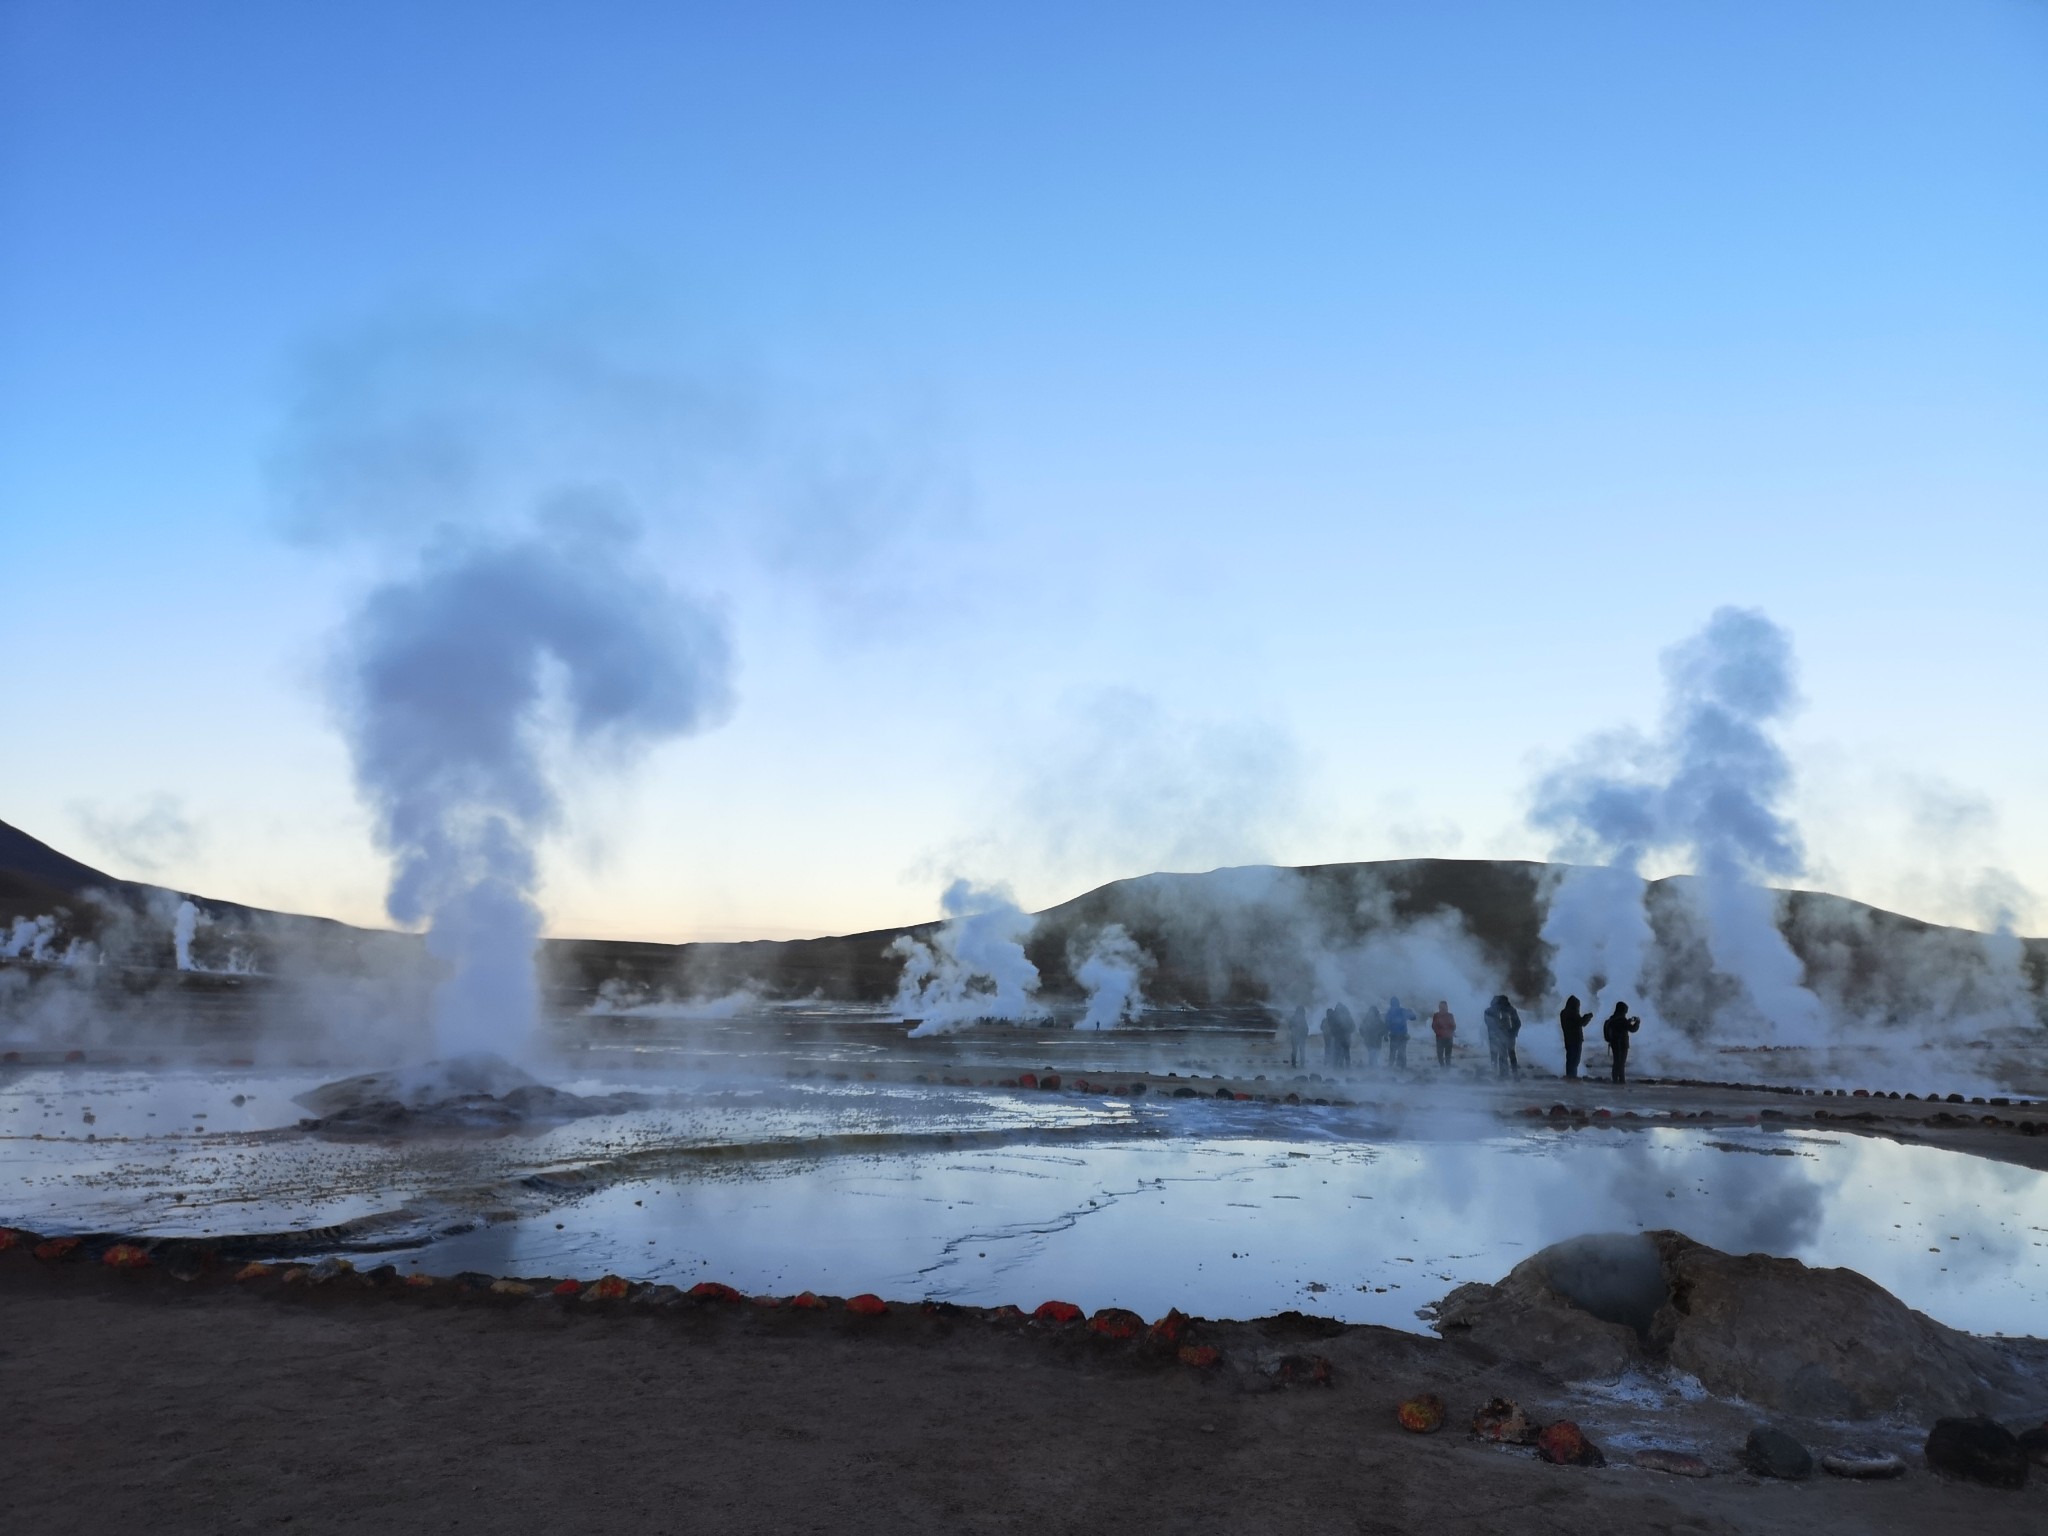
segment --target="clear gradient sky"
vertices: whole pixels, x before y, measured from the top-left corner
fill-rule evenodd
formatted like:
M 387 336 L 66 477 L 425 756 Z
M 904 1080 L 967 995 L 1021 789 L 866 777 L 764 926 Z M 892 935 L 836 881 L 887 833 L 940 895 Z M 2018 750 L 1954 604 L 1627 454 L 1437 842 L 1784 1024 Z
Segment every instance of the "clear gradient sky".
M 109 869 L 226 898 L 376 921 L 384 878 L 322 690 L 338 625 L 406 545 L 307 537 L 305 467 L 354 433 L 454 422 L 487 463 L 482 494 L 444 510 L 393 490 L 390 519 L 419 535 L 439 518 L 510 526 L 558 478 L 618 486 L 648 520 L 653 558 L 729 614 L 739 663 L 737 713 L 625 773 L 563 760 L 570 826 L 548 850 L 546 900 L 554 932 L 673 938 L 838 932 L 928 917 L 950 874 L 1009 880 L 1029 906 L 1144 869 L 1418 855 L 1543 856 L 1523 817 L 1532 776 L 1596 730 L 1655 721 L 1659 652 L 1725 602 L 1761 607 L 1795 636 L 1805 705 L 1789 732 L 1814 883 L 1930 916 L 1968 918 L 1985 867 L 2048 895 L 2048 516 L 2048 5 L 2036 0 L 1390 0 L 1344 5 L 893 5 L 12 3 L 0 27 L 0 816 Z

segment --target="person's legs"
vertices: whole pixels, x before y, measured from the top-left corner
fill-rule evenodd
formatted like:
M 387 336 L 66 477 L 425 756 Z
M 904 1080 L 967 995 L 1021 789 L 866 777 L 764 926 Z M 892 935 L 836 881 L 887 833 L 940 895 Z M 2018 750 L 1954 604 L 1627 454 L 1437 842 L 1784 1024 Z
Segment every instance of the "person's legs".
M 1565 1078 L 1577 1079 L 1583 1044 L 1581 1040 L 1567 1039 L 1565 1043 Z
M 1613 1081 L 1617 1083 L 1626 1083 L 1626 1069 L 1628 1049 L 1625 1045 L 1614 1051 L 1613 1066 Z

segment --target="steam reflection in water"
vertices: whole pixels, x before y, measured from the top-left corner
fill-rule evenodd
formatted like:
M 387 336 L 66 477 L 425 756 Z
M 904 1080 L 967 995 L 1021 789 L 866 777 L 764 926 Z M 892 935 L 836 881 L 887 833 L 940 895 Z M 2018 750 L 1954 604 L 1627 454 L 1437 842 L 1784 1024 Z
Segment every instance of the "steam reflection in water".
M 1854 1268 L 1941 1321 L 1976 1332 L 2036 1330 L 2048 1284 L 2048 1176 L 1953 1154 L 1855 1137 L 1659 1130 L 1601 1136 L 1492 1136 L 1473 1141 L 1347 1143 L 1179 1138 L 1157 1143 L 839 1157 L 610 1186 L 543 1220 L 501 1224 L 437 1243 L 411 1260 L 426 1269 L 590 1276 L 607 1271 L 681 1284 L 716 1278 L 751 1292 L 821 1291 L 1028 1305 L 1053 1296 L 1156 1315 L 1171 1307 L 1213 1316 L 1257 1317 L 1287 1307 L 1418 1331 L 1417 1308 L 1467 1280 L 1492 1280 L 1545 1244 L 1580 1232 L 1675 1227 L 1719 1248 L 1787 1254 L 1813 1264 Z

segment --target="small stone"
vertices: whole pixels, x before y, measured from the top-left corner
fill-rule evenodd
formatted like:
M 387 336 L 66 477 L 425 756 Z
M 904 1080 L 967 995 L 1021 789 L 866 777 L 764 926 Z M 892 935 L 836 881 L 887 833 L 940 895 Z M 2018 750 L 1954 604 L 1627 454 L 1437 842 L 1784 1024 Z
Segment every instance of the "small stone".
M 1788 1480 L 1798 1480 L 1810 1477 L 1813 1470 L 1813 1457 L 1807 1448 L 1789 1434 L 1770 1426 L 1758 1426 L 1749 1433 L 1741 1458 L 1744 1466 L 1756 1475 Z
M 1634 1465 L 1644 1469 L 1672 1475 L 1696 1478 L 1704 1478 L 1710 1475 L 1710 1470 L 1702 1458 L 1670 1449 L 1651 1447 L 1636 1452 L 1633 1458 Z
M 1573 1421 L 1561 1420 L 1548 1426 L 1537 1435 L 1536 1444 L 1538 1455 L 1544 1460 L 1556 1465 L 1605 1466 L 1606 1458 L 1597 1445 L 1592 1442 Z
M 1475 1412 L 1471 1428 L 1476 1437 L 1497 1443 L 1523 1445 L 1534 1443 L 1536 1430 L 1519 1406 L 1511 1400 L 1495 1397 Z
M 1401 1402 L 1397 1408 L 1397 1421 L 1403 1429 L 1420 1434 L 1435 1433 L 1441 1428 L 1445 1418 L 1445 1406 L 1439 1396 L 1424 1392 Z
M 308 1278 L 311 1283 L 325 1284 L 355 1273 L 354 1266 L 348 1259 L 337 1257 L 330 1257 L 320 1261 L 311 1267 Z
M 2020 1488 L 2026 1483 L 2030 1458 L 2017 1437 L 1990 1418 L 1947 1418 L 1937 1421 L 1924 1447 L 1929 1466 L 1944 1476 L 2005 1488 Z
M 1821 1457 L 1821 1468 L 1832 1476 L 1858 1480 L 1879 1480 L 1902 1476 L 1906 1470 L 1905 1462 L 1897 1455 L 1879 1450 L 1857 1448 L 1829 1452 Z

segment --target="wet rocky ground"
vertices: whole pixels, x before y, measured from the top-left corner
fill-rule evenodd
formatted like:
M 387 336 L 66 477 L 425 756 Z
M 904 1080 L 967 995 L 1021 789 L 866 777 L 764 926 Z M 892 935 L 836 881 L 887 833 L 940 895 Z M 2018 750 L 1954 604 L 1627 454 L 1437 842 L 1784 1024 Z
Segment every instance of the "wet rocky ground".
M 698 1294 L 595 1277 L 446 1277 L 414 1284 L 391 1272 L 205 1264 L 199 1251 L 84 1243 L 55 1253 L 21 1241 L 0 1254 L 0 1355 L 12 1419 L 0 1455 L 11 1523 L 25 1530 L 905 1531 L 1671 1532 L 2036 1532 L 2048 1525 L 2048 1468 L 2015 1490 L 1940 1475 L 1926 1459 L 1931 1424 L 1770 1416 L 1648 1372 L 1578 1388 L 1489 1347 L 1291 1315 L 1244 1322 L 1134 1320 L 816 1297 L 769 1306 L 710 1286 Z M 1547 1447 L 1589 1442 L 1599 1453 L 1566 1465 L 1471 1432 L 1475 1412 L 1502 1398 L 1552 1433 Z M 1828 1474 L 1819 1463 L 1846 1453 L 1867 1463 L 1896 1456 L 1903 1475 L 1874 1482 Z M 1429 1433 L 1402 1428 L 1399 1408 L 1424 1396 L 1442 1403 L 1442 1423 Z M 1815 1465 L 1759 1459 L 1776 1444 L 1762 1429 L 1789 1438 Z M 2046 1365 L 2038 1342 L 1999 1346 L 2031 1371 Z

